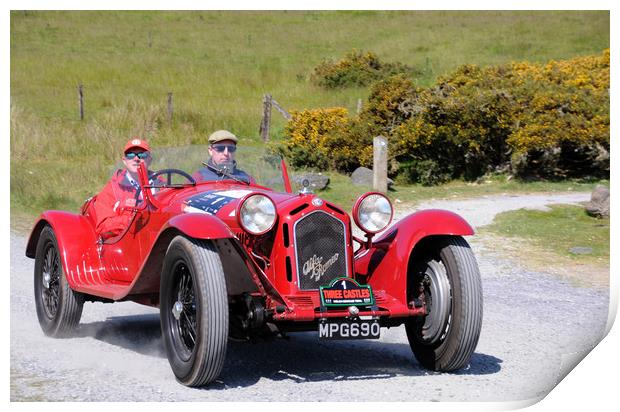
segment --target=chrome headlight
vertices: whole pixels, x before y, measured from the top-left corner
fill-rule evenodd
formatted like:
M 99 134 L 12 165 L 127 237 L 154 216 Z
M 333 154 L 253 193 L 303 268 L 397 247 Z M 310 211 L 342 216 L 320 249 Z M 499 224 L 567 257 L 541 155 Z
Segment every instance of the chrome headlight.
M 245 198 L 239 208 L 238 220 L 241 226 L 244 230 L 254 235 L 257 235 L 265 233 L 273 228 L 277 217 L 275 203 L 268 197 L 261 194 L 252 194 Z
M 357 225 L 364 231 L 372 234 L 380 232 L 388 226 L 392 219 L 393 213 L 393 209 L 391 204 L 387 197 L 379 193 L 371 192 L 363 195 L 359 198 L 354 207 L 353 214 L 354 219 Z

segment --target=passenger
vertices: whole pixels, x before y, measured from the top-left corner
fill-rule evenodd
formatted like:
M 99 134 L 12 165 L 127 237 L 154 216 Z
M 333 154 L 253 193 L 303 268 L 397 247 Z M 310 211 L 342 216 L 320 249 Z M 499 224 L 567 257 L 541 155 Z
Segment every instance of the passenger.
M 237 168 L 235 158 L 235 154 L 237 147 L 238 138 L 231 132 L 224 130 L 218 130 L 210 135 L 209 139 L 209 147 L 208 149 L 210 157 L 207 163 L 207 166 L 195 172 L 192 176 L 197 182 L 206 181 L 220 180 L 228 175 L 248 183 L 255 183 L 253 178 L 243 171 Z
M 135 138 L 126 143 L 122 160 L 125 166 L 124 170 L 117 170 L 110 180 L 97 196 L 93 205 L 96 218 L 96 230 L 103 239 L 117 236 L 127 229 L 131 222 L 131 209 L 139 205 L 143 200 L 138 175 L 138 168 L 141 162 L 145 163 L 148 168 L 152 161 L 149 144 L 146 140 Z

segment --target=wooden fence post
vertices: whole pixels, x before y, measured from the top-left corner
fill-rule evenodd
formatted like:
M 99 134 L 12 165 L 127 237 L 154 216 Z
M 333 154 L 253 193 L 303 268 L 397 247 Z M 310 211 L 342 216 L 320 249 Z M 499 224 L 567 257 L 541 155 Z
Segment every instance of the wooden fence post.
M 265 93 L 263 100 L 263 117 L 261 123 L 259 132 L 263 141 L 265 142 L 269 141 L 269 133 L 271 118 L 271 107 L 272 103 L 271 95 Z
M 387 162 L 388 148 L 387 139 L 382 136 L 376 136 L 373 140 L 373 189 L 378 192 L 387 193 Z
M 271 99 L 270 97 L 271 104 L 275 109 L 279 111 L 286 120 L 290 120 L 292 117 L 285 109 L 280 106 L 276 100 L 271 97 Z
M 173 93 L 172 92 L 168 92 L 167 99 L 167 116 L 168 124 L 170 125 L 172 124 L 173 114 L 173 102 L 172 97 Z
M 271 122 L 271 117 L 272 107 L 279 111 L 286 120 L 291 120 L 292 117 L 291 114 L 278 104 L 278 102 L 269 94 L 264 94 L 263 99 L 263 115 L 259 129 L 259 133 L 263 141 L 265 142 L 269 141 L 270 126 Z
M 84 106 L 83 89 L 83 85 L 79 83 L 78 90 L 78 97 L 79 113 L 81 122 L 84 118 Z

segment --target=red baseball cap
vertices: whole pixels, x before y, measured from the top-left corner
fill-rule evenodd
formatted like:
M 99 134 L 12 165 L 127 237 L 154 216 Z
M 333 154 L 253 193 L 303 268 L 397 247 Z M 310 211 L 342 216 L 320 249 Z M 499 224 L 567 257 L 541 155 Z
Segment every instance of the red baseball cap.
M 136 148 L 140 148 L 146 151 L 150 151 L 150 147 L 147 141 L 142 139 L 136 138 L 134 138 L 129 140 L 125 146 L 124 151 L 124 153 L 127 153 L 129 149 Z

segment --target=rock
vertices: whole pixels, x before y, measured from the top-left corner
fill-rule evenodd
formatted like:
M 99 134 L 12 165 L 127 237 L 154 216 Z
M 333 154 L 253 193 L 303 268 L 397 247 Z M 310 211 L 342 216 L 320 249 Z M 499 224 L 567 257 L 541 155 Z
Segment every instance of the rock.
M 591 216 L 601 218 L 609 218 L 610 214 L 610 192 L 608 188 L 604 186 L 599 185 L 593 190 L 590 202 L 586 204 L 586 212 Z
M 305 173 L 300 175 L 294 175 L 292 178 L 292 182 L 297 185 L 301 188 L 304 180 L 306 179 L 310 182 L 309 188 L 312 190 L 322 190 L 326 189 L 329 184 L 330 180 L 328 176 L 318 173 Z
M 577 254 L 581 255 L 586 254 L 591 254 L 593 251 L 593 249 L 589 247 L 573 247 L 568 251 L 573 254 Z
M 360 186 L 372 186 L 373 182 L 373 173 L 370 169 L 363 167 L 359 167 L 351 174 L 351 181 L 353 185 Z
M 358 186 L 362 186 L 373 187 L 373 171 L 365 167 L 359 167 L 352 173 L 351 178 L 352 184 Z M 387 178 L 388 188 L 390 188 L 394 185 L 394 180 Z

